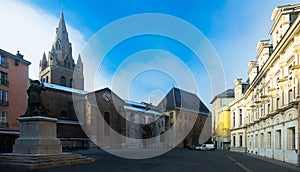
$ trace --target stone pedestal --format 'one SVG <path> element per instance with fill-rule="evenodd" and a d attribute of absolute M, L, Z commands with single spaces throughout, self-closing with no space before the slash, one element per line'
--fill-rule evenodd
<path fill-rule="evenodd" d="M 62 152 L 62 147 L 59 139 L 57 139 L 56 132 L 56 126 L 57 120 L 58 119 L 41 116 L 34 116 L 30 117 L 22 117 L 18 119 L 20 123 L 20 138 L 17 139 L 13 148 L 13 153 L 24 154 L 58 154 Z"/>
<path fill-rule="evenodd" d="M 50 168 L 69 165 L 81 164 L 90 163 L 95 161 L 94 159 L 82 156 L 77 154 L 67 153 L 62 153 L 62 147 L 60 141 L 56 136 L 56 127 L 57 119 L 41 116 L 33 116 L 29 117 L 22 117 L 18 119 L 20 122 L 20 138 L 17 139 L 13 148 L 13 153 L 4 153 L 0 154 L 0 168 L 9 169 L 16 168 L 20 171 L 18 168 L 23 168 L 32 170 L 37 169 Z"/>

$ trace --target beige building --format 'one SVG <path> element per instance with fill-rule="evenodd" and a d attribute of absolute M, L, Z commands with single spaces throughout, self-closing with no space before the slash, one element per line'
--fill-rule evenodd
<path fill-rule="evenodd" d="M 211 102 L 212 106 L 212 140 L 214 144 L 217 149 L 222 149 L 226 150 L 229 149 L 231 139 L 230 136 L 230 109 L 226 107 L 230 102 L 234 100 L 234 91 L 233 89 L 229 89 L 215 96 Z"/>
<path fill-rule="evenodd" d="M 246 122 L 247 122 L 246 107 L 245 92 L 246 92 L 249 85 L 248 82 L 244 82 L 243 83 L 241 79 L 236 79 L 234 82 L 234 100 L 230 103 L 229 104 L 227 108 L 230 109 L 230 123 L 231 139 L 231 143 L 230 150 L 234 151 L 245 152 L 246 152 L 246 146 L 247 140 L 246 135 L 247 131 Z"/>
<path fill-rule="evenodd" d="M 295 5 L 288 5 L 275 8 L 270 19 L 274 22 L 269 33 L 272 37 L 272 42 L 265 40 L 259 41 L 257 45 L 258 53 L 255 60 L 249 62 L 249 78 L 245 84 L 245 90 L 240 88 L 244 86 L 241 80 L 235 80 L 235 91 L 239 90 L 242 92 L 236 94 L 235 100 L 230 103 L 231 117 L 232 122 L 231 127 L 231 150 L 245 151 L 262 156 L 295 164 L 299 164 L 300 158 L 299 154 L 300 142 L 299 138 L 300 134 L 299 124 L 300 122 L 299 114 L 300 106 L 300 39 L 300 4 Z"/>
<path fill-rule="evenodd" d="M 211 130 L 207 131 L 205 125 L 207 120 L 209 120 L 211 114 L 209 110 L 196 94 L 191 93 L 178 88 L 173 87 L 161 101 L 158 106 L 164 113 L 166 117 L 165 124 L 166 122 L 166 131 L 170 133 L 166 137 L 167 146 L 180 148 L 196 146 L 210 140 L 211 133 L 210 132 Z M 207 139 L 204 135 L 208 135 Z"/>

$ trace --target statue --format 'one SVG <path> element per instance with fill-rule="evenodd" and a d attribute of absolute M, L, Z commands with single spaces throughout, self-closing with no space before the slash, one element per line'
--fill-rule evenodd
<path fill-rule="evenodd" d="M 41 96 L 40 95 L 42 90 L 46 90 L 46 89 L 43 83 L 38 80 L 33 80 L 35 81 L 31 81 L 31 84 L 27 91 L 28 97 L 27 109 L 25 113 L 22 117 L 35 116 L 48 116 L 48 112 L 43 105 L 41 100 Z"/>

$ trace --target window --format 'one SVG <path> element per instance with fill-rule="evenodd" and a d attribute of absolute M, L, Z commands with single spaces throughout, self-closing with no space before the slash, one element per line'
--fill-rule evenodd
<path fill-rule="evenodd" d="M 68 113 L 66 111 L 62 111 L 60 117 L 62 119 L 67 119 L 68 117 Z"/>
<path fill-rule="evenodd" d="M 46 76 L 46 82 L 49 83 L 49 78 L 50 77 Z"/>
<path fill-rule="evenodd" d="M 235 112 L 233 112 L 233 127 L 235 127 Z"/>
<path fill-rule="evenodd" d="M 234 135 L 233 137 L 233 145 L 235 148 L 236 144 L 236 139 Z"/>
<path fill-rule="evenodd" d="M 60 50 L 60 46 L 59 42 L 56 42 L 56 50 Z"/>
<path fill-rule="evenodd" d="M 271 113 L 270 112 L 270 104 L 268 104 L 267 107 L 267 114 Z"/>
<path fill-rule="evenodd" d="M 69 82 L 70 82 L 70 87 L 73 88 L 73 79 L 71 78 Z"/>
<path fill-rule="evenodd" d="M 263 148 L 264 148 L 264 133 L 261 133 L 260 136 L 260 147 Z"/>
<path fill-rule="evenodd" d="M 276 130 L 275 141 L 275 148 L 277 149 L 281 149 L 281 130 Z"/>
<path fill-rule="evenodd" d="M 276 100 L 276 109 L 279 109 L 279 96 Z"/>
<path fill-rule="evenodd" d="M 110 126 L 110 113 L 109 112 L 105 112 L 104 115 L 104 134 L 105 136 L 109 136 Z"/>
<path fill-rule="evenodd" d="M 244 145 L 242 143 L 243 139 L 242 135 L 240 135 L 240 139 L 239 142 L 240 140 L 239 146 L 242 147 Z"/>
<path fill-rule="evenodd" d="M 271 132 L 267 132 L 267 143 L 266 147 L 270 149 L 271 147 Z"/>
<path fill-rule="evenodd" d="M 295 127 L 290 127 L 292 128 L 288 128 L 287 131 L 287 138 L 288 138 L 287 143 L 288 145 L 287 144 L 287 149 L 294 150 L 295 148 L 296 143 L 295 140 L 296 142 L 295 137 Z"/>
<path fill-rule="evenodd" d="M 66 86 L 66 79 L 63 75 L 60 79 L 60 85 L 65 86 Z"/>
<path fill-rule="evenodd" d="M 0 89 L 0 104 L 3 105 L 8 105 L 8 91 L 6 90 Z"/>
<path fill-rule="evenodd" d="M 8 127 L 7 118 L 7 111 L 1 110 L 0 111 L 0 128 L 7 128 Z"/>
<path fill-rule="evenodd" d="M 259 147 L 258 141 L 259 137 L 258 139 L 258 134 L 256 134 L 255 137 L 255 147 Z"/>
<path fill-rule="evenodd" d="M 7 77 L 8 74 L 6 72 L 0 71 L 0 81 L 1 85 L 8 85 L 8 75 Z"/>
<path fill-rule="evenodd" d="M 172 121 L 173 117 L 173 112 L 170 112 L 170 118 Z"/>
<path fill-rule="evenodd" d="M 0 65 L 5 66 L 6 68 L 7 64 L 7 58 L 1 55 L 0 56 Z"/>
<path fill-rule="evenodd" d="M 248 143 L 251 148 L 251 142 L 249 134 L 248 136 Z"/>
<path fill-rule="evenodd" d="M 19 59 L 15 59 L 15 64 L 14 62 L 15 66 L 17 66 L 19 65 Z"/>
<path fill-rule="evenodd" d="M 239 110 L 240 114 L 239 113 L 240 119 L 239 118 L 240 121 L 240 126 L 242 126 L 242 109 Z"/>
<path fill-rule="evenodd" d="M 292 102 L 293 98 L 293 94 L 292 90 L 293 89 L 289 90 L 288 95 L 288 101 L 289 103 Z"/>

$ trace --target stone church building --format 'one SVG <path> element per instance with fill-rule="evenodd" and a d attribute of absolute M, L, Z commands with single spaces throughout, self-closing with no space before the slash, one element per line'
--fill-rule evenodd
<path fill-rule="evenodd" d="M 56 29 L 56 33 L 54 41 L 52 47 L 47 56 L 44 52 L 39 68 L 40 70 L 39 74 L 39 78 L 41 81 L 58 85 L 74 88 L 82 90 L 84 89 L 83 64 L 80 55 L 78 56 L 77 63 L 75 63 L 72 54 L 72 45 L 69 40 L 63 13 L 61 13 L 59 24 Z M 76 80 L 72 79 L 76 77 Z"/>
<path fill-rule="evenodd" d="M 60 16 L 58 27 L 56 29 L 54 41 L 48 54 L 44 53 L 40 62 L 39 69 L 39 78 L 47 89 L 41 93 L 42 100 L 44 105 L 49 112 L 49 116 L 54 117 L 58 119 L 57 128 L 57 136 L 61 141 L 64 149 L 89 149 L 90 141 L 82 129 L 75 113 L 72 98 L 73 93 L 84 95 L 84 94 L 88 93 L 84 91 L 83 63 L 79 54 L 76 64 L 72 54 L 72 44 L 70 43 L 66 26 L 63 11 Z"/>

